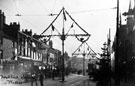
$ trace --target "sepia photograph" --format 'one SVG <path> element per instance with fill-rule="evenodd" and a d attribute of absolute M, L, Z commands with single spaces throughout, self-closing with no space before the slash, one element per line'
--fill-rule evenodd
<path fill-rule="evenodd" d="M 135 86 L 135 22 L 135 0 L 0 0 L 0 86 Z"/>

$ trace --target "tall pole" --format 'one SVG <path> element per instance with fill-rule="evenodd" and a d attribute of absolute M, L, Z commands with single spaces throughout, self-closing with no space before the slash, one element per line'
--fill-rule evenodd
<path fill-rule="evenodd" d="M 120 86 L 120 82 L 119 73 L 119 67 L 118 63 L 119 65 L 118 59 L 119 61 L 118 52 L 118 45 L 119 33 L 118 35 L 119 31 L 119 0 L 117 0 L 117 14 L 116 27 L 116 45 L 115 58 L 115 77 L 116 75 L 115 80 L 115 86 Z"/>
<path fill-rule="evenodd" d="M 85 45 L 84 43 L 84 47 L 83 56 L 83 75 L 85 75 L 85 58 L 86 54 L 85 49 Z"/>
<path fill-rule="evenodd" d="M 83 75 L 85 75 L 85 51 L 83 54 Z"/>
<path fill-rule="evenodd" d="M 64 64 L 64 45 L 65 37 L 64 24 L 64 6 L 63 8 L 63 26 L 61 38 L 62 42 L 62 82 L 66 81 L 65 80 L 64 73 L 65 69 Z"/>
<path fill-rule="evenodd" d="M 111 30 L 109 28 L 109 36 L 108 37 L 109 41 L 108 39 L 109 45 L 108 46 L 109 50 L 108 48 L 109 58 L 109 69 L 110 67 L 109 72 L 110 70 L 109 75 L 110 73 L 109 80 L 109 85 L 111 86 Z"/>

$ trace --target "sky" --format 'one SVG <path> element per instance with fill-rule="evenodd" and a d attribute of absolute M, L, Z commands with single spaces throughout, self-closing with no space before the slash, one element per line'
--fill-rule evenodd
<path fill-rule="evenodd" d="M 116 29 L 116 9 L 114 9 L 117 5 L 117 0 L 0 0 L 0 9 L 5 13 L 6 19 L 6 23 L 8 24 L 11 22 L 20 22 L 21 28 L 22 29 L 32 29 L 33 33 L 40 34 L 46 29 L 56 16 L 49 16 L 49 14 L 58 14 L 62 8 L 63 6 L 65 9 L 81 27 L 85 30 L 91 35 L 88 41 L 87 42 L 90 47 L 97 53 L 102 53 L 101 47 L 103 47 L 103 43 L 108 40 L 107 39 L 107 35 L 109 32 L 109 28 L 111 31 L 111 45 L 113 41 Z M 81 43 L 74 37 L 68 37 L 65 41 L 65 50 L 71 57 L 71 55 L 78 47 Z M 121 13 L 129 11 L 128 10 L 129 4 L 129 0 L 120 0 L 120 11 Z M 52 37 L 51 39 L 53 42 L 53 47 L 57 49 L 62 50 L 62 48 L 61 41 L 59 37 Z M 60 33 L 62 30 L 62 22 L 60 17 L 58 20 L 56 20 L 54 25 Z M 71 21 L 71 19 L 67 17 L 67 21 L 65 21 L 65 31 L 68 31 L 69 27 L 72 25 L 73 21 Z M 71 30 L 70 33 L 76 33 L 74 34 L 83 33 L 78 27 L 74 25 L 75 30 Z M 122 23 L 125 23 L 125 17 L 122 16 Z M 132 4 L 132 8 L 134 4 L 134 0 L 131 0 Z M 20 14 L 22 16 L 15 16 L 16 14 Z"/>

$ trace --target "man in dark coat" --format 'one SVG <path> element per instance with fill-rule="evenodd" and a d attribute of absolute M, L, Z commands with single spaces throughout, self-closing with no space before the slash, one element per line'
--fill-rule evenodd
<path fill-rule="evenodd" d="M 43 81 L 44 77 L 43 72 L 40 72 L 39 80 L 41 85 L 42 86 L 43 86 Z"/>

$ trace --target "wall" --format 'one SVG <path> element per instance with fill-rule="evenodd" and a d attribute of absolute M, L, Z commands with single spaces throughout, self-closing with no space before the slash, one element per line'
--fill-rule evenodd
<path fill-rule="evenodd" d="M 3 38 L 3 44 L 2 48 L 3 52 L 3 59 L 11 59 L 12 56 L 13 58 L 13 52 L 15 52 L 15 48 L 13 48 L 12 44 L 12 40 L 5 38 Z"/>

